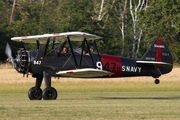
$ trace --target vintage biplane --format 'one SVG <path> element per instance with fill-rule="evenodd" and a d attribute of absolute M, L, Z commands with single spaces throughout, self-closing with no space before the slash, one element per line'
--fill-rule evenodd
<path fill-rule="evenodd" d="M 88 78 L 97 78 L 104 77 L 102 78 L 119 77 L 123 77 L 146 76 L 151 76 L 155 79 L 155 83 L 158 84 L 159 82 L 159 77 L 163 74 L 169 73 L 173 69 L 173 64 L 172 57 L 167 45 L 163 41 L 159 39 L 153 42 L 149 49 L 145 53 L 141 58 L 137 59 L 127 58 L 119 56 L 115 56 L 104 54 L 100 54 L 97 49 L 96 40 L 103 39 L 96 35 L 91 34 L 83 32 L 64 32 L 66 33 L 47 34 L 30 36 L 14 37 L 10 39 L 14 41 L 18 41 L 22 43 L 22 48 L 19 48 L 15 60 L 12 56 L 12 52 L 9 45 L 7 43 L 5 52 L 14 67 L 18 72 L 28 76 L 30 74 L 36 79 L 35 86 L 31 88 L 28 92 L 28 96 L 30 100 L 41 100 L 42 98 L 45 100 L 55 100 L 57 97 L 57 93 L 56 89 L 51 86 L 51 77 L 65 77 Z M 24 43 L 34 43 L 37 47 L 33 50 L 27 50 Z M 74 48 L 72 43 L 77 41 L 81 42 L 81 46 L 77 49 Z M 69 50 L 66 54 L 62 52 L 65 46 L 68 46 Z M 41 85 L 44 78 L 45 88 L 42 92 Z M 93 50 L 89 44 L 90 40 L 94 45 Z M 88 54 L 84 55 L 83 53 L 84 48 Z"/>

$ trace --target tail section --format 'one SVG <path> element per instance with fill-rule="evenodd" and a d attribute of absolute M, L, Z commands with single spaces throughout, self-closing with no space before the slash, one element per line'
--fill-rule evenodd
<path fill-rule="evenodd" d="M 161 74 L 169 73 L 172 70 L 173 66 L 173 62 L 170 50 L 169 49 L 165 42 L 163 42 L 163 41 L 159 39 L 155 41 L 154 42 L 151 46 L 145 53 L 140 60 L 137 61 L 137 63 L 153 64 L 160 70 Z"/>

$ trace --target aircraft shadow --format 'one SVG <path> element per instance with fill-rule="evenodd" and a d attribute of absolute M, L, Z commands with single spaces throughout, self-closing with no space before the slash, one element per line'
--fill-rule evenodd
<path fill-rule="evenodd" d="M 70 98 L 59 98 L 62 100 L 180 100 L 180 96 L 159 96 L 161 97 L 157 96 L 152 96 L 154 97 L 149 96 L 145 96 L 141 97 L 143 96 L 139 96 L 135 97 L 137 96 L 129 97 L 130 96 L 126 97 L 127 96 L 123 97 L 125 96 L 119 97 L 108 96 L 104 96 L 102 97 L 87 97 L 81 98 L 83 97 L 78 98 L 74 97 Z"/>
<path fill-rule="evenodd" d="M 107 100 L 115 100 L 115 99 L 120 100 L 124 100 L 128 99 L 126 100 L 130 99 L 134 100 L 132 99 L 136 100 L 136 99 L 140 100 L 140 99 L 144 100 L 148 99 L 147 100 L 153 99 L 151 100 L 180 100 L 180 96 L 171 96 L 167 97 L 169 96 L 161 97 L 151 97 L 147 96 L 149 97 L 95 97 L 95 99 L 100 99 L 104 100 L 102 99 Z"/>

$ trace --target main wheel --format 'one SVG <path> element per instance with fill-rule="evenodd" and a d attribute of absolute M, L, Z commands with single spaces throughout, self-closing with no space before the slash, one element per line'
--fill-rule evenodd
<path fill-rule="evenodd" d="M 48 87 L 44 89 L 42 95 L 43 99 L 46 100 L 55 100 L 57 97 L 57 92 L 55 88 L 51 87 Z"/>
<path fill-rule="evenodd" d="M 159 84 L 160 82 L 160 80 L 159 79 L 155 79 L 154 83 L 155 81 L 155 84 Z"/>
<path fill-rule="evenodd" d="M 30 100 L 41 100 L 42 98 L 42 89 L 41 88 L 39 89 L 34 88 L 36 87 L 31 87 L 33 88 L 29 89 L 28 94 L 28 96 Z"/>

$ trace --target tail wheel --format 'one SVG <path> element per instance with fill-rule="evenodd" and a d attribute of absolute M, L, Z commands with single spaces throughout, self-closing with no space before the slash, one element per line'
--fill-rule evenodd
<path fill-rule="evenodd" d="M 42 89 L 41 88 L 39 89 L 34 88 L 36 87 L 32 87 L 28 92 L 28 96 L 30 100 L 41 100 L 42 98 Z"/>
<path fill-rule="evenodd" d="M 51 87 L 48 87 L 44 89 L 42 95 L 43 99 L 46 100 L 55 100 L 57 97 L 57 92 L 55 88 Z"/>
<path fill-rule="evenodd" d="M 160 80 L 159 79 L 155 79 L 154 83 L 157 84 L 161 83 L 160 82 Z"/>

